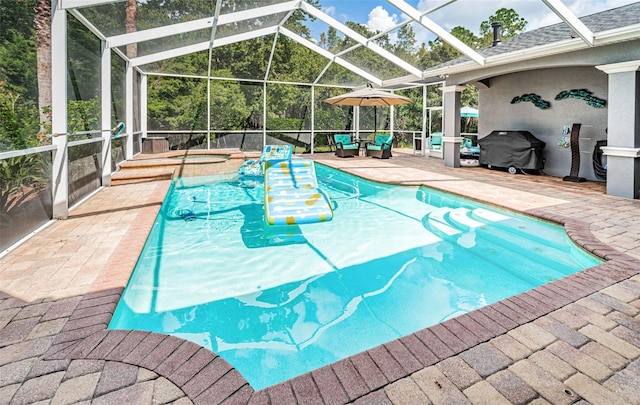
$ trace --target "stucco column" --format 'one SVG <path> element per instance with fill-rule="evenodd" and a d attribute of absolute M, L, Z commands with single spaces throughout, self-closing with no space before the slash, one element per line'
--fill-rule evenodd
<path fill-rule="evenodd" d="M 445 86 L 443 89 L 443 103 L 444 125 L 442 143 L 443 141 L 443 151 L 444 165 L 447 167 L 460 167 L 460 144 L 463 139 L 460 135 L 460 108 L 461 92 L 466 88 L 463 86 Z"/>
<path fill-rule="evenodd" d="M 640 71 L 640 60 L 597 66 L 596 68 L 608 74 L 608 129 L 607 146 L 602 149 L 607 158 L 607 194 L 617 196 L 634 199 L 639 198 L 640 180 Z"/>

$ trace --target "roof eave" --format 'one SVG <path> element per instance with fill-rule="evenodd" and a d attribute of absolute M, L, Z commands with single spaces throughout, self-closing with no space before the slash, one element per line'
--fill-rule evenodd
<path fill-rule="evenodd" d="M 382 81 L 381 87 L 385 89 L 395 89 L 399 87 L 403 87 L 410 86 L 415 83 L 419 80 L 413 75 L 408 75 L 386 80 Z"/>

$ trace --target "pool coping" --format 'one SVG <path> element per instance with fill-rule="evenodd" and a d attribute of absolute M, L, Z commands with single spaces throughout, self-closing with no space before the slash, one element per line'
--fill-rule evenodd
<path fill-rule="evenodd" d="M 195 403 L 216 403 L 225 400 L 236 403 L 311 403 L 315 402 L 346 403 L 362 398 L 420 370 L 481 344 L 614 284 L 640 274 L 640 261 L 597 240 L 591 232 L 587 223 L 540 209 L 523 211 L 523 213 L 563 225 L 570 238 L 584 249 L 606 260 L 601 264 L 427 328 L 393 341 L 381 345 L 259 391 L 254 391 L 238 371 L 215 353 L 196 344 L 174 337 L 151 332 L 112 330 L 106 329 L 124 289 L 119 287 L 84 295 L 60 333 L 56 337 L 43 359 L 100 359 L 118 361 L 152 370 L 176 385 Z"/>

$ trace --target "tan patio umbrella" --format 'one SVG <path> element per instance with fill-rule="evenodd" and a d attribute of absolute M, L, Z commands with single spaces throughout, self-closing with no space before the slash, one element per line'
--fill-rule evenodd
<path fill-rule="evenodd" d="M 411 103 L 412 100 L 406 97 L 384 91 L 383 90 L 375 89 L 368 85 L 368 87 L 340 95 L 329 98 L 324 100 L 327 104 L 346 106 L 374 106 L 374 131 L 377 131 L 377 121 L 376 106 L 388 106 Z"/>

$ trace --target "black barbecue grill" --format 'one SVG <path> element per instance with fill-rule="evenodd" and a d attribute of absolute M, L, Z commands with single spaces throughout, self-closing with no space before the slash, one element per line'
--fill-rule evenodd
<path fill-rule="evenodd" d="M 491 132 L 490 134 L 477 140 L 480 150 L 479 164 L 486 165 L 490 168 L 507 168 L 511 174 L 515 174 L 518 169 L 541 170 L 545 167 L 542 152 L 546 144 L 528 131 L 519 130 L 519 131 L 500 130 Z"/>

